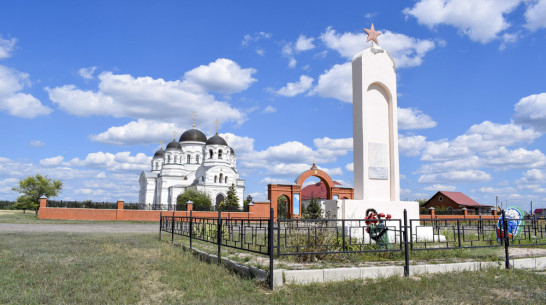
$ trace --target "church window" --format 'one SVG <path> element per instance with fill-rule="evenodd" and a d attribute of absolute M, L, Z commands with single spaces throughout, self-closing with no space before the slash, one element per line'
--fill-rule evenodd
<path fill-rule="evenodd" d="M 203 175 L 201 178 L 202 183 L 203 182 L 205 182 L 205 178 Z"/>
<path fill-rule="evenodd" d="M 171 159 L 171 157 L 169 154 L 167 157 L 167 163 L 170 163 Z"/>
<path fill-rule="evenodd" d="M 196 155 L 196 164 L 199 164 L 199 155 Z"/>
<path fill-rule="evenodd" d="M 191 162 L 191 156 L 189 155 L 187 155 L 187 163 L 190 164 Z"/>
<path fill-rule="evenodd" d="M 176 154 L 174 157 L 174 163 L 177 163 L 178 160 Z"/>
<path fill-rule="evenodd" d="M 217 176 L 215 176 L 214 179 L 214 183 L 217 183 Z"/>
<path fill-rule="evenodd" d="M 222 159 L 222 150 L 219 150 L 218 153 L 218 159 Z"/>
<path fill-rule="evenodd" d="M 223 174 L 221 173 L 219 176 L 219 183 L 222 183 Z"/>
<path fill-rule="evenodd" d="M 213 151 L 211 148 L 209 151 L 209 159 L 212 159 L 213 157 Z"/>
<path fill-rule="evenodd" d="M 225 180 L 226 185 L 228 182 L 228 177 L 226 175 Z"/>

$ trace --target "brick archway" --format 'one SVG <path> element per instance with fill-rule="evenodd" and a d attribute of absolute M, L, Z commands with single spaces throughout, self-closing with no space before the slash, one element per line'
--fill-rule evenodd
<path fill-rule="evenodd" d="M 317 167 L 314 162 L 312 167 L 298 176 L 295 181 L 295 184 L 288 185 L 284 184 L 268 184 L 268 197 L 271 206 L 274 210 L 275 217 L 277 217 L 277 201 L 280 196 L 284 195 L 288 197 L 288 210 L 290 218 L 297 218 L 301 217 L 301 199 L 302 201 L 301 194 L 302 186 L 306 179 L 313 176 L 319 178 L 325 185 L 327 192 L 327 199 L 330 200 L 335 198 L 354 199 L 354 188 L 349 188 L 335 187 L 334 182 L 328 174 Z M 294 203 L 299 201 L 295 207 Z"/>

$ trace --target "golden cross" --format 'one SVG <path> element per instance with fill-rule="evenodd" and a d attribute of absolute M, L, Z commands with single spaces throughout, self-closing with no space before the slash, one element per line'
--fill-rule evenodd
<path fill-rule="evenodd" d="M 217 134 L 220 127 L 220 123 L 221 123 L 217 118 L 215 122 L 216 126 L 216 132 Z"/>
<path fill-rule="evenodd" d="M 193 126 L 194 129 L 196 126 L 196 120 L 198 116 L 194 111 L 192 114 Z"/>
<path fill-rule="evenodd" d="M 163 149 L 163 139 L 162 141 L 161 139 L 160 144 L 161 149 Z"/>
<path fill-rule="evenodd" d="M 176 138 L 176 130 L 173 130 L 173 140 L 177 139 Z"/>

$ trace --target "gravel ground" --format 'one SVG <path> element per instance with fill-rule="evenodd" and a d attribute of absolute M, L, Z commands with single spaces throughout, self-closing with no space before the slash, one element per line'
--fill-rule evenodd
<path fill-rule="evenodd" d="M 159 224 L 18 224 L 0 223 L 0 232 L 61 232 L 84 233 L 159 233 Z"/>

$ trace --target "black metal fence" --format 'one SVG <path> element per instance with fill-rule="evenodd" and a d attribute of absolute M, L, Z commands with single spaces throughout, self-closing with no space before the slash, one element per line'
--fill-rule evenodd
<path fill-rule="evenodd" d="M 244 219 L 222 219 L 221 211 L 216 218 L 204 217 L 182 217 L 162 214 L 160 222 L 160 240 L 162 232 L 170 233 L 172 243 L 175 235 L 189 237 L 190 249 L 194 240 L 216 244 L 218 248 L 218 262 L 221 263 L 221 247 L 227 247 L 270 256 L 269 285 L 273 289 L 273 264 L 274 256 L 301 256 L 381 252 L 403 252 L 405 260 L 404 275 L 409 275 L 409 257 L 411 251 L 457 249 L 492 247 L 505 247 L 505 266 L 509 269 L 509 247 L 546 245 L 546 217 L 525 219 L 525 223 L 520 223 L 520 234 L 515 237 L 501 232 L 508 232 L 509 222 L 486 219 L 409 219 L 405 210 L 403 219 L 383 219 L 379 220 L 361 219 L 278 219 L 275 223 L 272 208 L 269 219 L 252 218 Z"/>
<path fill-rule="evenodd" d="M 109 202 L 104 202 L 82 201 L 67 201 L 59 200 L 61 201 L 51 200 L 47 200 L 47 207 L 70 208 L 77 208 L 100 209 L 117 209 L 117 203 Z"/>

